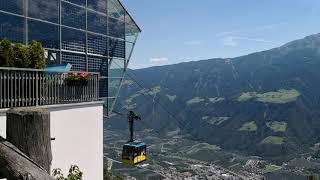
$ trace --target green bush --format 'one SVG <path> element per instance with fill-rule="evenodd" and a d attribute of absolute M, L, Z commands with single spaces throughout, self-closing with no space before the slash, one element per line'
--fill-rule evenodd
<path fill-rule="evenodd" d="M 10 67 L 14 66 L 13 61 L 14 57 L 14 53 L 12 45 L 10 41 L 6 39 L 5 39 L 0 42 L 0 67 Z"/>
<path fill-rule="evenodd" d="M 46 64 L 46 62 L 44 54 L 44 47 L 43 49 L 42 44 L 36 41 L 32 41 L 30 45 L 28 47 L 28 58 L 33 66 L 35 67 L 33 68 L 41 69 L 45 68 Z"/>
<path fill-rule="evenodd" d="M 41 69 L 45 68 L 46 64 L 44 53 L 44 49 L 41 44 L 41 43 L 34 41 L 32 41 L 28 47 L 27 47 L 20 43 L 15 44 L 8 40 L 9 39 L 5 39 L 0 42 L 0 67 L 6 67 L 27 68 L 32 68 Z"/>
<path fill-rule="evenodd" d="M 64 177 L 64 176 L 61 171 L 61 169 L 54 169 L 52 172 L 53 175 L 56 180 L 82 180 L 82 176 L 83 174 L 80 170 L 78 166 L 74 165 L 72 165 L 69 170 L 69 173 L 67 177 Z"/>

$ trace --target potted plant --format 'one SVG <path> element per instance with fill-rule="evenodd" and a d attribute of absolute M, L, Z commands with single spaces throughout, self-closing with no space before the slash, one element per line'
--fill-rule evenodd
<path fill-rule="evenodd" d="M 92 75 L 86 72 L 82 72 L 80 73 L 68 73 L 65 80 L 67 85 L 72 86 L 86 86 L 88 85 L 88 81 L 91 79 Z"/>

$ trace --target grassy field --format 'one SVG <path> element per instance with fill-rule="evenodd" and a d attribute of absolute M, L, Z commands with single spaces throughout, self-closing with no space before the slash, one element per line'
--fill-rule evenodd
<path fill-rule="evenodd" d="M 242 93 L 242 94 L 237 100 L 241 102 L 245 101 L 254 100 L 259 102 L 268 103 L 283 104 L 295 101 L 301 95 L 300 92 L 294 89 L 289 90 L 281 89 L 277 91 L 268 92 L 260 94 L 256 92 L 248 92 Z"/>
<path fill-rule="evenodd" d="M 257 130 L 257 126 L 255 122 L 253 121 L 246 123 L 242 125 L 242 127 L 237 130 L 239 131 L 256 131 Z"/>
<path fill-rule="evenodd" d="M 266 138 L 260 143 L 265 144 L 275 144 L 279 145 L 284 143 L 284 138 L 282 137 L 274 136 L 270 136 Z"/>
<path fill-rule="evenodd" d="M 191 99 L 185 103 L 188 105 L 197 104 L 205 101 L 206 100 L 199 97 L 194 97 L 196 98 Z"/>
<path fill-rule="evenodd" d="M 273 122 L 268 122 L 265 124 L 275 132 L 285 132 L 287 129 L 287 124 L 286 122 L 272 121 Z"/>
<path fill-rule="evenodd" d="M 266 165 L 264 169 L 264 173 L 268 173 L 273 172 L 282 168 L 283 167 L 275 165 L 269 164 L 267 165 Z"/>

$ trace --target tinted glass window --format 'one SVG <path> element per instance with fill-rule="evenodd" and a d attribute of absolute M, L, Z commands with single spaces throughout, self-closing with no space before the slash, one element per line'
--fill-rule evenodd
<path fill-rule="evenodd" d="M 109 27 L 108 32 L 109 36 L 118 38 L 125 39 L 125 23 L 123 21 L 119 21 L 119 20 L 113 18 L 109 18 L 108 23 Z"/>
<path fill-rule="evenodd" d="M 107 75 L 108 69 L 108 59 L 105 57 L 99 57 L 93 56 L 89 56 L 88 59 L 88 71 L 91 72 L 99 72 L 101 76 L 107 76 L 108 74 Z"/>
<path fill-rule="evenodd" d="M 71 70 L 74 71 L 86 71 L 86 60 L 85 55 L 72 53 L 62 52 L 62 64 L 65 64 L 69 63 L 73 65 L 72 66 Z"/>
<path fill-rule="evenodd" d="M 88 53 L 93 54 L 97 54 L 106 56 L 108 55 L 107 44 L 107 37 L 102 36 L 100 35 L 92 34 L 88 33 Z"/>
<path fill-rule="evenodd" d="M 59 28 L 58 26 L 47 23 L 42 22 L 33 20 L 29 20 L 28 23 L 28 27 L 29 29 L 28 34 L 29 32 L 28 39 L 30 43 L 33 39 L 34 40 L 41 42 L 45 48 L 50 48 L 59 49 Z"/>
<path fill-rule="evenodd" d="M 23 43 L 24 41 L 24 18 L 6 14 L 4 13 L 0 13 L 0 38 L 2 39 L 6 38 L 14 42 L 19 42 Z"/>
<path fill-rule="evenodd" d="M 109 56 L 112 57 L 125 58 L 125 41 L 120 40 L 111 38 L 109 40 Z"/>
<path fill-rule="evenodd" d="M 49 21 L 51 22 L 58 23 L 59 17 L 59 4 L 58 0 L 29 0 L 29 9 L 28 16 L 31 17 Z"/>
<path fill-rule="evenodd" d="M 1 10 L 14 13 L 23 15 L 23 0 L 0 0 L 0 10 Z"/>
<path fill-rule="evenodd" d="M 108 79 L 106 78 L 102 79 L 100 79 L 99 82 L 99 97 L 108 97 Z M 110 102 L 106 101 L 107 102 L 107 106 L 110 107 L 109 104 L 109 103 Z"/>
<path fill-rule="evenodd" d="M 122 6 L 118 0 L 108 0 L 108 14 L 109 16 L 117 19 L 124 20 L 125 12 L 126 12 L 124 8 Z"/>
<path fill-rule="evenodd" d="M 123 59 L 113 58 L 111 61 L 110 67 L 109 70 L 109 77 L 122 77 L 124 73 L 124 61 Z"/>
<path fill-rule="evenodd" d="M 121 81 L 123 79 L 119 78 L 109 78 L 108 82 L 109 80 L 108 95 L 110 97 L 116 97 L 118 93 L 120 87 Z"/>
<path fill-rule="evenodd" d="M 106 14 L 107 12 L 107 1 L 109 0 L 87 0 L 88 6 L 88 8 L 101 12 Z"/>
<path fill-rule="evenodd" d="M 104 15 L 99 14 L 95 12 L 89 11 L 88 12 L 88 31 L 90 31 L 107 35 L 107 17 Z"/>
<path fill-rule="evenodd" d="M 84 6 L 86 5 L 86 1 L 84 0 L 63 0 L 65 1 L 79 5 Z"/>
<path fill-rule="evenodd" d="M 85 29 L 86 21 L 85 13 L 85 9 L 71 4 L 69 3 L 63 2 L 62 5 L 62 24 L 68 26 L 81 29 Z"/>
<path fill-rule="evenodd" d="M 62 49 L 66 50 L 82 52 L 85 52 L 86 45 L 86 41 L 85 32 L 64 27 L 62 29 Z"/>

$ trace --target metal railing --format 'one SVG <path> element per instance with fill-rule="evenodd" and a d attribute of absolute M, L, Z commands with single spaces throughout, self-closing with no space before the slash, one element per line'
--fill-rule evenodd
<path fill-rule="evenodd" d="M 78 73 L 74 71 L 70 72 L 62 71 L 47 71 L 36 69 L 12 68 L 0 67 L 0 108 L 22 107 L 61 104 L 65 104 L 96 101 L 99 100 L 99 73 L 88 73 L 92 75 L 85 85 L 73 85 L 67 82 L 68 73 Z"/>

